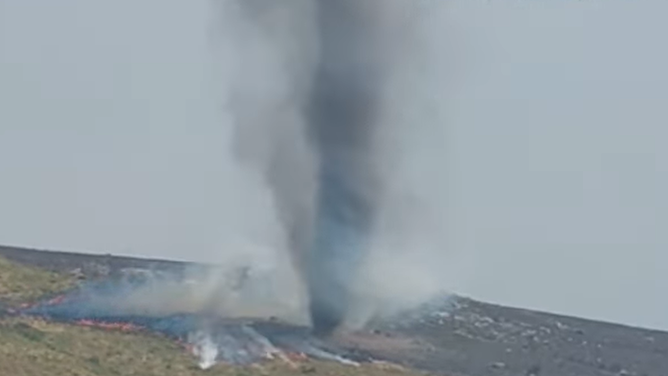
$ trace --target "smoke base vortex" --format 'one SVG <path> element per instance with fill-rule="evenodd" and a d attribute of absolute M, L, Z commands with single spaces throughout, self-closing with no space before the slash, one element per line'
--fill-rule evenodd
<path fill-rule="evenodd" d="M 320 57 L 306 111 L 310 133 L 320 161 L 319 166 L 314 242 L 309 256 L 307 279 L 310 301 L 310 315 L 316 334 L 327 335 L 342 323 L 348 310 L 351 286 L 373 225 L 376 207 L 373 197 L 378 194 L 378 180 L 371 161 L 376 118 L 375 113 L 380 94 L 380 63 L 373 38 L 374 26 L 372 19 L 365 14 L 359 1 L 345 0 L 341 1 L 319 1 L 317 19 L 319 36 Z"/>

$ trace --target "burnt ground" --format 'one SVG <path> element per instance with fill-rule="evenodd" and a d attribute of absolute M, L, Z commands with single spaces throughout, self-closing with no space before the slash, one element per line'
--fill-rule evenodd
<path fill-rule="evenodd" d="M 668 373 L 668 333 L 489 304 L 464 298 L 457 298 L 445 304 L 438 302 L 401 317 L 378 324 L 364 332 L 342 333 L 327 341 L 332 347 L 344 348 L 346 352 L 388 361 L 438 374 L 457 376 L 567 376 L 571 375 L 594 376 L 660 376 Z M 75 273 L 87 278 L 113 276 L 130 269 L 155 270 L 181 273 L 188 264 L 177 262 L 112 256 L 40 251 L 0 246 L 0 255 L 12 261 L 37 266 L 58 272 Z"/>

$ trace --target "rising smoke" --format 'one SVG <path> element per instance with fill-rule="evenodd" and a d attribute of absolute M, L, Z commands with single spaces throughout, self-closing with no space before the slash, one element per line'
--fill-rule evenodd
<path fill-rule="evenodd" d="M 228 242 L 210 261 L 216 268 L 195 266 L 183 278 L 167 276 L 124 287 L 112 286 L 113 295 L 88 294 L 73 303 L 44 308 L 44 312 L 70 318 L 134 317 L 141 324 L 162 326 L 166 317 L 169 329 L 179 335 L 201 325 L 183 325 L 182 320 L 170 320 L 173 315 L 187 314 L 193 317 L 272 317 L 298 324 L 312 323 L 320 333 L 328 333 L 343 322 L 351 326 L 362 325 L 376 317 L 411 308 L 447 290 L 461 275 L 460 263 L 446 247 L 447 227 L 444 175 L 446 89 L 444 71 L 451 57 L 440 53 L 447 50 L 442 1 L 416 0 L 224 0 L 215 3 L 217 85 L 224 96 L 223 122 L 231 124 L 230 150 L 238 170 L 231 171 L 229 184 L 239 196 L 220 198 L 230 200 L 230 222 L 221 227 Z M 206 338 L 209 329 L 203 324 L 202 357 L 210 359 Z"/>
<path fill-rule="evenodd" d="M 218 19 L 222 40 L 227 102 L 235 130 L 233 146 L 238 159 L 268 186 L 284 241 L 271 247 L 281 248 L 304 285 L 312 323 L 316 329 L 328 333 L 350 315 L 362 315 L 362 321 L 382 310 L 403 306 L 403 302 L 417 303 L 446 288 L 442 275 L 449 267 L 433 263 L 444 262 L 444 224 L 439 162 L 444 145 L 444 120 L 439 111 L 438 94 L 443 92 L 438 69 L 446 66 L 439 53 L 432 53 L 435 38 L 446 40 L 429 29 L 444 6 L 433 1 L 375 0 L 248 0 L 221 2 Z M 391 282 L 404 280 L 401 286 Z"/>
<path fill-rule="evenodd" d="M 345 321 L 349 325 L 363 325 L 371 319 L 416 306 L 446 290 L 458 265 L 445 246 L 446 227 L 443 182 L 444 117 L 443 78 L 439 74 L 448 63 L 439 53 L 444 37 L 433 30 L 443 31 L 441 3 L 425 0 L 223 0 L 216 2 L 218 84 L 225 96 L 224 117 L 234 128 L 231 146 L 242 171 L 228 183 L 248 196 L 228 216 L 237 220 L 224 227 L 232 240 L 210 261 L 218 267 L 196 265 L 184 275 L 161 275 L 151 272 L 144 276 L 130 275 L 126 282 L 84 286 L 67 297 L 30 308 L 26 313 L 69 321 L 86 320 L 129 323 L 181 338 L 187 336 L 206 369 L 219 358 L 244 362 L 244 346 L 250 343 L 264 348 L 252 356 L 273 352 L 268 337 L 279 343 L 282 336 L 260 335 L 244 326 L 232 326 L 233 334 L 213 330 L 218 318 L 276 317 L 295 324 L 309 319 L 317 331 L 326 334 Z M 299 338 L 291 348 L 325 359 L 344 361 Z"/>
<path fill-rule="evenodd" d="M 382 185 L 374 165 L 374 140 L 376 135 L 378 118 L 377 113 L 382 91 L 384 60 L 390 57 L 382 56 L 379 29 L 369 4 L 356 0 L 318 1 L 316 20 L 319 48 L 319 55 L 312 87 L 305 104 L 305 116 L 307 120 L 307 132 L 318 159 L 316 198 L 312 242 L 307 250 L 306 279 L 310 302 L 310 316 L 316 331 L 329 332 L 343 321 L 349 305 L 352 280 L 358 271 L 361 256 L 367 253 L 369 237 L 373 229 L 378 204 L 375 200 L 382 195 Z"/>

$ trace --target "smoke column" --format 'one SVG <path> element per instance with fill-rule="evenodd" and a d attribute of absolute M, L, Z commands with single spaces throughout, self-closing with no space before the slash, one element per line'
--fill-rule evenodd
<path fill-rule="evenodd" d="M 417 42 L 419 28 L 442 39 L 440 34 L 428 29 L 424 16 L 438 7 L 432 1 L 377 0 L 230 0 L 217 3 L 223 7 L 221 25 L 226 50 L 219 61 L 227 76 L 225 83 L 227 109 L 234 125 L 233 148 L 244 169 L 268 189 L 273 207 L 265 213 L 256 213 L 257 218 L 275 217 L 282 236 L 280 241 L 265 245 L 276 250 L 292 263 L 292 275 L 298 275 L 301 305 L 308 312 L 316 333 L 327 334 L 341 324 L 360 302 L 378 306 L 362 310 L 385 310 L 388 305 L 400 307 L 417 302 L 435 291 L 445 268 L 429 271 L 425 266 L 434 268 L 440 239 L 430 239 L 444 233 L 434 225 L 441 219 L 424 214 L 437 206 L 431 198 L 428 205 L 416 202 L 441 189 L 431 182 L 440 163 L 430 153 L 442 150 L 436 129 L 440 124 L 433 110 L 435 94 L 423 88 L 426 57 L 418 52 L 427 51 Z M 281 291 L 279 280 L 271 289 Z M 436 77 L 430 77 L 434 86 L 438 85 Z M 397 285 L 404 278 L 410 282 Z M 428 64 L 440 66 L 437 60 Z"/>
<path fill-rule="evenodd" d="M 372 229 L 376 208 L 374 197 L 380 194 L 376 173 L 372 165 L 372 151 L 378 101 L 380 96 L 381 62 L 374 50 L 379 44 L 374 42 L 374 26 L 371 17 L 365 17 L 360 0 L 321 0 L 318 4 L 317 18 L 320 54 L 312 91 L 307 106 L 308 127 L 319 159 L 317 198 L 313 245 L 310 249 L 307 274 L 311 318 L 316 332 L 327 333 L 339 325 L 344 318 L 349 304 L 351 285 Z"/>

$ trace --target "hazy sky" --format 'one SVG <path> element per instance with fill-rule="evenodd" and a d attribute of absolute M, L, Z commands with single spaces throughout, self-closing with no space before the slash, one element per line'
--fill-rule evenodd
<path fill-rule="evenodd" d="M 668 329 L 668 230 L 668 149 L 662 146 L 668 138 L 668 50 L 665 46 L 667 2 L 661 0 L 627 1 L 454 1 L 447 20 L 461 53 L 457 81 L 449 91 L 448 144 L 441 157 L 447 179 L 452 238 L 448 246 L 475 259 L 472 279 L 455 288 L 469 295 L 496 302 Z M 231 170 L 226 144 L 229 130 L 219 114 L 216 80 L 212 79 L 210 8 L 206 1 L 156 0 L 0 0 L 0 243 L 47 248 L 201 260 L 222 247 L 234 221 L 254 221 L 229 193 Z"/>

